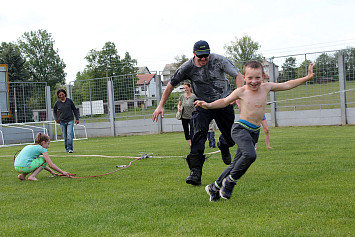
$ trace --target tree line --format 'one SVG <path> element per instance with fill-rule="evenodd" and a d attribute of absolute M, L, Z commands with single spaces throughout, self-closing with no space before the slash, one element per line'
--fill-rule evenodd
<path fill-rule="evenodd" d="M 8 73 L 10 82 L 19 82 L 23 81 L 30 82 L 46 82 L 52 89 L 64 85 L 66 74 L 64 71 L 66 65 L 59 55 L 58 49 L 54 48 L 54 40 L 51 33 L 41 29 L 36 31 L 26 32 L 15 42 L 2 42 L 0 46 L 0 64 L 8 64 Z M 101 50 L 91 49 L 85 57 L 87 64 L 83 71 L 77 73 L 76 78 L 78 80 L 106 77 L 117 75 L 136 73 L 138 68 L 136 68 L 137 60 L 131 58 L 130 54 L 126 52 L 123 58 L 119 56 L 114 42 L 106 42 Z"/>
<path fill-rule="evenodd" d="M 0 46 L 0 64 L 8 64 L 8 73 L 10 82 L 46 82 L 49 87 L 54 91 L 65 84 L 66 73 L 64 71 L 66 65 L 59 55 L 58 49 L 54 48 L 54 40 L 51 34 L 46 31 L 41 29 L 37 31 L 26 32 L 15 42 L 2 42 Z M 77 72 L 75 84 L 79 100 L 87 100 L 88 94 L 92 87 L 95 92 L 91 100 L 100 99 L 105 92 L 106 86 L 100 86 L 98 81 L 94 81 L 88 82 L 87 79 L 102 78 L 116 78 L 114 85 L 115 94 L 119 95 L 114 100 L 125 100 L 132 99 L 135 89 L 131 77 L 122 76 L 122 75 L 137 74 L 137 60 L 132 58 L 128 51 L 122 58 L 118 53 L 116 46 L 113 42 L 107 41 L 100 50 L 94 49 L 89 50 L 85 57 L 87 64 L 82 71 Z M 240 38 L 235 37 L 235 39 L 224 45 L 225 55 L 231 62 L 240 68 L 247 61 L 253 59 L 263 61 L 266 60 L 260 52 L 260 44 L 247 35 Z M 317 73 L 317 78 L 325 78 L 337 80 L 337 59 L 339 51 L 335 53 L 331 54 L 326 53 L 320 54 L 314 62 Z M 278 80 L 283 81 L 303 76 L 307 66 L 310 61 L 306 60 L 298 65 L 295 57 L 287 57 L 281 67 Z M 354 80 L 355 48 L 347 48 L 341 51 L 345 55 L 347 79 Z M 176 69 L 190 58 L 185 55 L 175 57 L 174 65 Z M 235 87 L 235 80 L 229 77 L 232 87 Z M 52 93 L 53 103 L 56 99 L 55 93 Z"/>
<path fill-rule="evenodd" d="M 346 79 L 354 81 L 355 77 L 354 71 L 355 69 L 355 48 L 349 47 L 338 51 L 330 53 L 323 53 L 318 56 L 313 63 L 315 64 L 314 71 L 317 71 L 317 76 L 309 83 L 320 83 L 325 82 L 338 81 L 339 77 L 338 70 L 338 56 L 340 53 L 344 54 L 345 62 Z M 230 43 L 224 45 L 225 55 L 229 60 L 241 70 L 245 63 L 250 60 L 257 60 L 263 63 L 268 60 L 260 52 L 261 45 L 255 41 L 248 35 L 245 35 L 240 38 L 235 37 L 234 41 L 230 41 Z M 287 57 L 281 65 L 275 65 L 279 67 L 279 76 L 277 79 L 278 83 L 305 76 L 307 71 L 308 66 L 311 61 L 307 59 L 298 64 L 296 57 Z M 184 55 L 174 57 L 175 61 L 173 64 L 176 69 L 190 59 L 185 55 Z M 170 104 L 170 109 L 174 110 L 177 103 L 177 99 L 173 97 L 168 99 L 166 104 Z M 236 86 L 235 78 L 232 78 L 227 75 L 228 78 L 232 87 L 235 88 Z M 170 100 L 175 100 L 169 102 Z"/>
<path fill-rule="evenodd" d="M 41 29 L 36 31 L 26 32 L 14 42 L 1 42 L 0 47 L 0 64 L 8 64 L 8 76 L 10 82 L 44 82 L 51 88 L 52 106 L 57 99 L 55 91 L 65 85 L 65 80 L 66 74 L 64 70 L 66 65 L 59 55 L 59 51 L 54 46 L 55 42 L 51 33 Z M 85 79 L 108 77 L 125 74 L 135 74 L 137 71 L 137 60 L 132 58 L 127 51 L 122 59 L 118 53 L 114 42 L 106 42 L 101 50 L 91 49 L 85 57 L 87 64 L 83 71 L 76 73 L 76 79 L 78 87 L 79 97 L 86 100 L 87 95 Z M 14 95 L 18 98 L 11 98 L 10 109 L 13 114 L 16 110 L 18 114 L 23 114 L 22 117 L 26 117 L 25 121 L 30 121 L 32 117 L 31 109 L 43 109 L 46 103 L 39 104 L 41 100 L 43 101 L 45 91 L 35 92 L 32 87 L 34 84 L 27 83 L 20 85 L 11 83 L 10 94 Z M 98 91 L 93 94 L 101 96 L 104 92 L 106 95 L 105 88 L 96 87 L 95 82 L 90 86 Z M 132 81 L 125 80 L 124 78 L 120 78 L 122 84 L 127 83 L 132 86 Z M 122 87 L 116 88 L 120 95 L 127 94 L 122 92 Z M 134 88 L 128 88 L 128 93 L 132 94 Z M 11 114 L 12 118 L 18 115 Z M 122 100 L 128 98 L 118 98 Z"/>
<path fill-rule="evenodd" d="M 355 67 L 355 48 L 349 47 L 332 53 L 323 53 L 318 56 L 313 63 L 315 64 L 314 70 L 317 71 L 317 77 L 322 78 L 329 78 L 338 79 L 337 69 L 338 65 L 338 56 L 340 52 L 344 54 L 346 68 L 346 77 L 349 81 L 355 79 L 354 71 Z M 248 35 L 245 35 L 239 39 L 235 36 L 235 40 L 229 43 L 224 45 L 225 55 L 230 61 L 240 69 L 248 60 L 258 60 L 264 63 L 267 59 L 260 52 L 261 45 L 255 41 Z M 312 61 L 306 60 L 297 65 L 296 57 L 287 57 L 282 65 L 276 65 L 281 67 L 279 78 L 279 81 L 285 81 L 305 76 L 306 71 L 308 64 Z M 176 69 L 189 59 L 184 55 L 180 56 L 182 57 L 176 56 L 174 65 Z M 235 84 L 233 79 L 231 77 L 231 83 Z"/>

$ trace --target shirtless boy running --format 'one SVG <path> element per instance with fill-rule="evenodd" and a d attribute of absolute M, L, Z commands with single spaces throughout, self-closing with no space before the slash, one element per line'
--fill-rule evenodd
<path fill-rule="evenodd" d="M 233 141 L 237 144 L 237 149 L 235 157 L 233 161 L 222 173 L 215 182 L 204 187 L 210 197 L 210 201 L 218 201 L 221 197 L 225 199 L 230 199 L 232 192 L 237 180 L 241 178 L 250 166 L 256 159 L 256 154 L 255 145 L 258 141 L 260 129 L 260 125 L 263 119 L 267 102 L 267 96 L 270 91 L 280 91 L 289 90 L 296 87 L 313 78 L 313 64 L 311 63 L 308 68 L 308 75 L 305 77 L 288 81 L 283 83 L 270 83 L 272 82 L 263 83 L 264 75 L 263 67 L 261 63 L 257 61 L 251 61 L 245 64 L 243 72 L 243 77 L 246 84 L 242 87 L 238 88 L 225 98 L 217 100 L 211 103 L 198 100 L 194 103 L 196 107 L 199 106 L 205 109 L 211 109 L 224 108 L 234 101 L 239 99 L 240 106 L 241 110 L 240 115 L 240 119 L 234 123 L 231 133 Z"/>

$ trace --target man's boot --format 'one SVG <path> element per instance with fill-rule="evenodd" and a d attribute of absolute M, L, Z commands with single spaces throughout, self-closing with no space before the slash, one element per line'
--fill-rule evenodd
<path fill-rule="evenodd" d="M 205 160 L 205 156 L 203 154 L 202 158 L 200 155 L 193 154 L 189 154 L 186 159 L 190 169 L 190 175 L 187 177 L 186 182 L 186 183 L 194 185 L 201 185 L 202 168 Z"/>
<path fill-rule="evenodd" d="M 186 179 L 186 183 L 194 185 L 201 185 L 201 171 L 197 168 L 192 168 L 190 174 Z"/>

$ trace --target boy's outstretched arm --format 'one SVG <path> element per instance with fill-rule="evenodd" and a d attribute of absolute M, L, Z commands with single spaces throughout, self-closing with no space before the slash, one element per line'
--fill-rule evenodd
<path fill-rule="evenodd" d="M 230 104 L 225 102 L 226 97 L 222 99 L 219 99 L 213 102 L 209 103 L 205 102 L 206 101 L 196 100 L 194 103 L 195 107 L 199 106 L 203 108 L 204 109 L 210 109 L 223 108 Z"/>
<path fill-rule="evenodd" d="M 279 91 L 288 90 L 292 89 L 296 87 L 313 78 L 315 74 L 314 72 L 313 74 L 313 69 L 314 65 L 311 63 L 310 62 L 308 69 L 308 73 L 306 77 L 298 78 L 299 79 L 290 80 L 286 82 L 282 83 L 272 83 L 272 86 L 271 91 Z"/>
<path fill-rule="evenodd" d="M 238 99 L 240 99 L 239 98 L 238 94 L 240 90 L 239 88 L 235 90 L 230 94 L 230 95 L 225 98 L 219 99 L 213 102 L 209 103 L 205 102 L 206 101 L 196 100 L 194 103 L 195 107 L 199 106 L 205 109 L 214 109 L 227 107 L 230 104 Z"/>

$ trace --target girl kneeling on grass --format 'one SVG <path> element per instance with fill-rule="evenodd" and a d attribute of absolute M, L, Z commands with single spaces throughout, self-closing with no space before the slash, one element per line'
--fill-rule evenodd
<path fill-rule="evenodd" d="M 17 156 L 14 161 L 14 166 L 16 171 L 20 173 L 17 177 L 21 180 L 25 180 L 27 174 L 32 173 L 28 178 L 28 180 L 37 181 L 36 175 L 44 169 L 51 173 L 53 175 L 58 175 L 50 169 L 51 168 L 66 176 L 69 177 L 70 173 L 63 171 L 51 161 L 50 157 L 49 157 L 47 148 L 49 147 L 50 139 L 47 135 L 38 133 L 35 139 L 35 144 L 25 146 Z M 49 166 L 50 168 L 47 168 L 47 163 Z M 41 154 L 44 157 L 40 157 Z"/>

